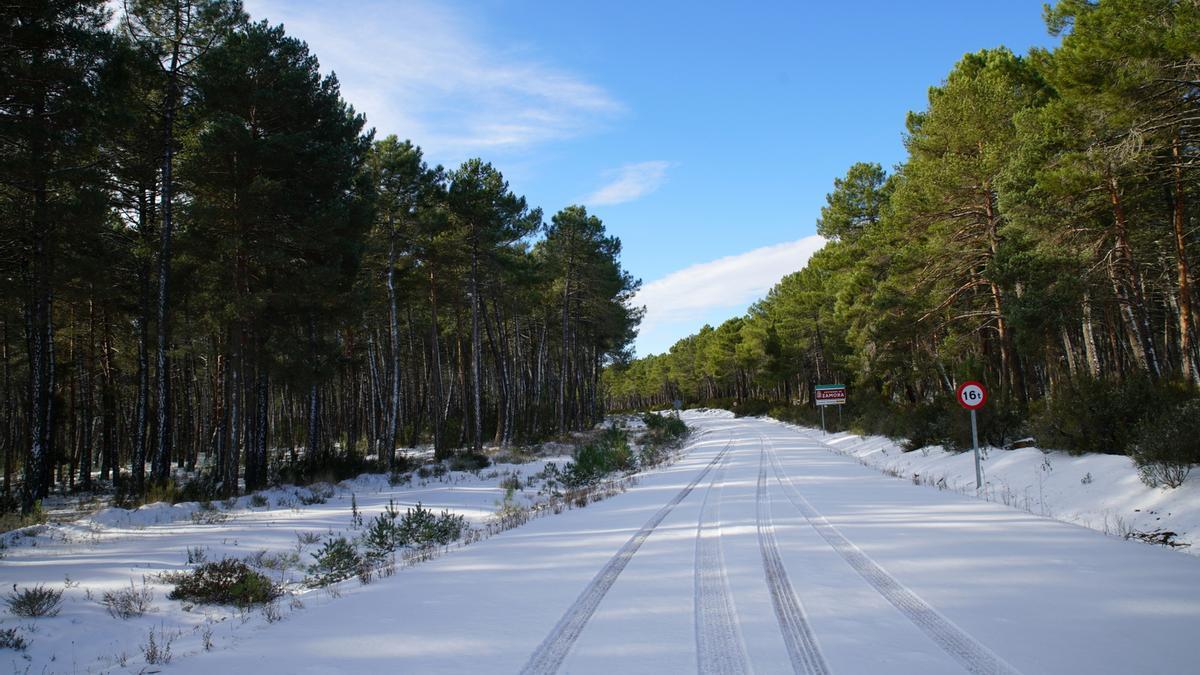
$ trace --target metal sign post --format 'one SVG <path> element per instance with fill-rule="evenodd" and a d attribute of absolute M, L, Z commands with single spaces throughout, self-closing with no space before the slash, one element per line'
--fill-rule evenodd
<path fill-rule="evenodd" d="M 840 407 L 846 403 L 846 389 L 845 385 L 839 384 L 832 384 L 830 385 L 816 385 L 814 388 L 814 401 L 821 411 L 821 424 L 823 434 L 826 433 L 825 412 L 825 406 L 834 405 L 839 406 L 839 422 L 840 420 Z"/>
<path fill-rule="evenodd" d="M 974 381 L 967 381 L 958 386 L 957 397 L 960 404 L 970 411 L 972 438 L 977 484 L 977 490 L 982 487 L 982 473 L 977 430 L 976 411 L 986 403 L 987 397 L 987 391 L 981 383 Z"/>
<path fill-rule="evenodd" d="M 970 412 L 972 439 L 974 455 L 975 469 L 977 481 L 977 490 L 981 488 L 982 484 L 982 474 L 977 431 L 976 414 L 976 410 L 971 408 Z"/>

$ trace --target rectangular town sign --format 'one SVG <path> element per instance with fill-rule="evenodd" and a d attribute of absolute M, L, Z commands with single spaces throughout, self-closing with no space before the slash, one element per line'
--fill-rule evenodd
<path fill-rule="evenodd" d="M 845 385 L 839 384 L 833 384 L 831 385 L 816 385 L 814 388 L 814 398 L 816 406 L 839 405 L 844 405 L 846 402 L 847 394 Z"/>

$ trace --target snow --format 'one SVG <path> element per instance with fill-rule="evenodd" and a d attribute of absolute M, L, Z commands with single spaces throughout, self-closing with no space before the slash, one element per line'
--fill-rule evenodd
<path fill-rule="evenodd" d="M 975 663 L 979 672 L 1180 673 L 1197 669 L 1190 641 L 1200 627 L 1200 559 L 1169 550 L 1098 533 L 994 501 L 913 483 L 906 463 L 899 479 L 863 465 L 858 455 L 896 458 L 899 450 L 879 439 L 828 436 L 766 420 L 736 419 L 722 411 L 683 412 L 696 431 L 684 457 L 672 465 L 641 474 L 627 492 L 597 503 L 538 519 L 363 586 L 351 579 L 330 591 L 307 591 L 272 624 L 260 613 L 170 602 L 152 574 L 185 567 L 187 547 L 203 547 L 210 557 L 296 550 L 298 531 L 346 533 L 352 493 L 368 519 L 390 499 L 458 511 L 480 524 L 504 496 L 496 478 L 453 473 L 445 483 L 393 487 L 381 476 L 340 484 L 328 503 L 297 508 L 294 490 L 270 491 L 270 506 L 253 508 L 245 498 L 216 518 L 197 506 L 144 508 L 128 513 L 107 512 L 15 542 L 0 566 L 5 584 L 77 582 L 58 617 L 29 620 L 0 615 L 0 628 L 19 627 L 33 643 L 27 653 L 0 651 L 0 659 L 15 672 L 139 672 L 147 667 L 138 648 L 151 628 L 176 635 L 169 673 L 521 672 L 621 673 L 707 671 L 701 646 L 711 640 L 740 647 L 732 671 L 792 672 L 798 643 L 835 673 L 956 673 Z M 1056 518 L 1085 502 L 1046 496 L 1124 486 L 1103 464 L 1077 464 L 1052 454 L 1039 496 Z M 153 613 L 127 621 L 111 618 L 92 597 L 144 576 L 156 591 Z M 1020 451 L 991 451 L 986 466 L 996 494 L 1021 494 L 1037 466 Z M 973 479 L 973 466 L 931 453 L 910 453 L 915 473 L 946 471 L 948 487 Z M 533 474 L 545 462 L 495 468 Z M 1094 481 L 1078 490 L 1067 484 L 1090 471 Z M 794 602 L 781 629 L 780 597 Z M 213 633 L 213 651 L 202 649 L 204 631 Z M 544 663 L 531 658 L 541 652 L 555 657 Z M 1106 508 L 1125 509 L 1120 495 Z M 770 551 L 779 565 L 763 567 Z"/>
<path fill-rule="evenodd" d="M 1130 457 L 1096 454 L 1075 456 L 1062 452 L 1029 447 L 1010 450 L 987 448 L 981 449 L 984 487 L 978 494 L 985 499 L 1124 538 L 1134 532 L 1149 533 L 1162 530 L 1176 532 L 1180 550 L 1200 556 L 1200 546 L 1195 545 L 1200 531 L 1200 476 L 1194 475 L 1179 488 L 1149 487 L 1142 482 Z M 919 483 L 973 495 L 977 493 L 973 452 L 958 453 L 934 446 L 905 453 L 899 444 L 885 437 L 838 433 L 821 436 L 820 431 L 785 425 L 801 433 L 814 434 L 828 446 L 871 467 Z"/>
<path fill-rule="evenodd" d="M 230 557 L 295 554 L 299 563 L 308 564 L 319 544 L 301 545 L 298 535 L 309 532 L 323 541 L 334 535 L 354 536 L 360 533 L 351 528 L 353 500 L 367 523 L 393 499 L 400 512 L 419 503 L 436 512 L 446 509 L 465 516 L 473 526 L 485 525 L 506 495 L 499 481 L 511 475 L 519 475 L 522 485 L 552 461 L 563 467 L 570 456 L 549 456 L 526 464 L 496 464 L 477 473 L 451 472 L 442 477 L 414 478 L 412 484 L 391 486 L 386 475 L 365 475 L 343 483 L 272 489 L 257 494 L 267 505 L 255 507 L 249 495 L 227 504 L 215 503 L 206 508 L 195 502 L 147 504 L 136 509 L 106 508 L 78 521 L 60 525 L 39 525 L 3 535 L 6 548 L 0 562 L 0 591 L 40 584 L 65 591 L 62 611 L 53 618 L 22 619 L 0 610 L 0 630 L 16 627 L 31 646 L 24 653 L 0 649 L 0 671 L 6 664 L 14 672 L 136 672 L 145 666 L 140 647 L 146 643 L 150 630 L 173 637 L 173 659 L 203 650 L 204 634 L 211 631 L 215 649 L 231 643 L 240 634 L 268 624 L 262 611 L 242 612 L 226 607 L 193 606 L 166 599 L 172 586 L 157 579 L 162 572 L 185 570 L 192 551 L 199 551 L 209 561 Z M 144 584 L 154 592 L 153 610 L 140 617 L 122 620 L 111 617 L 100 601 L 106 591 L 126 590 L 132 582 L 139 590 Z M 299 602 L 313 609 L 333 600 L 328 591 L 301 591 L 295 608 L 283 603 L 278 608 L 284 616 L 299 609 Z M 294 587 L 305 574 L 295 565 L 266 573 Z M 529 506 L 539 499 L 537 486 L 515 492 L 516 502 Z M 303 504 L 316 493 L 329 495 L 325 504 Z"/>

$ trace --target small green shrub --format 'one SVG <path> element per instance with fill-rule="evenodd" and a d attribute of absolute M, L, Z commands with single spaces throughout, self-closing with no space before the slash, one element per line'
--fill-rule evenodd
<path fill-rule="evenodd" d="M 480 470 L 489 466 L 492 462 L 487 456 L 480 453 L 470 452 L 465 452 L 453 455 L 450 460 L 450 469 L 454 471 L 472 472 Z"/>
<path fill-rule="evenodd" d="M 251 507 L 258 508 L 268 507 L 269 501 L 265 495 L 259 494 L 255 494 L 250 497 L 249 503 Z"/>
<path fill-rule="evenodd" d="M 1193 400 L 1174 408 L 1143 425 L 1131 450 L 1131 454 L 1138 467 L 1140 477 L 1144 483 L 1151 487 L 1164 486 L 1174 488 L 1181 486 L 1188 476 L 1193 465 L 1200 463 L 1200 400 Z"/>
<path fill-rule="evenodd" d="M 399 537 L 405 544 L 420 548 L 431 546 L 435 544 L 445 545 L 459 538 L 466 527 L 465 517 L 443 510 L 439 516 L 418 503 L 414 508 L 407 509 L 399 524 Z"/>
<path fill-rule="evenodd" d="M 564 483 L 569 487 L 578 487 L 596 483 L 612 472 L 635 469 L 633 454 L 629 446 L 627 432 L 614 426 L 604 430 L 595 442 L 583 445 L 576 450 L 574 460 L 564 471 Z"/>
<path fill-rule="evenodd" d="M 220 561 L 205 563 L 188 572 L 174 576 L 175 588 L 167 595 L 170 599 L 213 604 L 227 604 L 246 606 L 268 602 L 279 596 L 282 592 L 270 579 L 250 567 L 243 561 L 232 558 L 226 558 Z"/>
<path fill-rule="evenodd" d="M 383 513 L 376 516 L 371 522 L 362 538 L 363 545 L 366 550 L 366 558 L 376 562 L 384 560 L 392 553 L 407 543 L 404 539 L 402 530 L 396 521 L 399 516 L 393 501 L 390 500 Z"/>
<path fill-rule="evenodd" d="M 324 587 L 356 575 L 361 565 L 362 560 L 352 543 L 343 537 L 328 539 L 322 546 L 320 550 L 312 554 L 314 562 L 309 568 L 309 575 L 307 582 L 310 586 Z"/>
<path fill-rule="evenodd" d="M 665 437 L 679 437 L 685 434 L 688 429 L 681 419 L 673 415 L 663 415 L 651 413 L 643 415 L 642 420 L 646 426 L 647 430 Z"/>
<path fill-rule="evenodd" d="M 39 584 L 33 587 L 18 589 L 14 584 L 14 590 L 7 596 L 7 604 L 10 612 L 16 616 L 28 618 L 49 617 L 55 616 L 61 611 L 63 590 L 51 589 Z"/>
<path fill-rule="evenodd" d="M 647 429 L 640 439 L 641 447 L 638 459 L 639 464 L 643 467 L 655 466 L 665 460 L 668 448 L 676 446 L 688 434 L 688 428 L 678 416 L 666 414 L 646 413 L 641 418 Z"/>
<path fill-rule="evenodd" d="M 443 463 L 435 463 L 433 464 L 423 465 L 417 469 L 417 474 L 418 478 L 425 479 L 432 477 L 440 477 L 447 474 L 449 470 Z"/>

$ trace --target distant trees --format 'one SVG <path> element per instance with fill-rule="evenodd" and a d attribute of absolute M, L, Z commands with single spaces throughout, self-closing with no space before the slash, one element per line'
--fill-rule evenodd
<path fill-rule="evenodd" d="M 966 55 L 929 95 L 927 109 L 909 115 L 905 140 L 909 157 L 889 176 L 877 165 L 858 163 L 835 182 L 817 227 L 831 241 L 801 270 L 786 277 L 744 316 L 679 341 L 667 354 L 611 367 L 605 375 L 607 401 L 611 407 L 662 405 L 672 398 L 809 403 L 813 384 L 840 380 L 851 384 L 851 416 L 866 429 L 952 442 L 950 396 L 959 380 L 980 377 L 994 390 L 986 435 L 997 444 L 1040 429 L 1049 443 L 1062 436 L 1060 400 L 1074 400 L 1080 390 L 1117 398 L 1135 390 L 1173 405 L 1184 390 L 1194 397 L 1197 372 L 1195 272 L 1197 207 L 1200 185 L 1196 87 L 1200 77 L 1200 10 L 1195 3 L 1166 0 L 1063 0 L 1047 10 L 1048 27 L 1063 38 L 1060 47 L 1019 57 L 1002 48 Z M 1093 449 L 1117 453 L 1129 449 L 1116 442 Z M 1081 404 L 1078 415 L 1100 415 Z M 1118 385 L 1146 379 L 1146 387 Z"/>
<path fill-rule="evenodd" d="M 620 245 L 593 216 L 572 237 L 570 263 L 563 263 L 555 227 L 541 242 L 542 216 L 511 190 L 498 169 L 476 158 L 451 171 L 426 165 L 419 147 L 391 136 L 377 142 L 303 43 L 267 23 L 251 23 L 235 1 L 184 2 L 137 0 L 114 25 L 104 2 L 17 3 L 0 9 L 0 106 L 0 289 L 0 459 L 4 460 L 3 508 L 30 508 L 51 489 L 92 489 L 96 480 L 135 497 L 172 479 L 176 470 L 196 471 L 210 497 L 258 488 L 273 480 L 362 466 L 369 454 L 391 469 L 397 447 L 430 441 L 442 458 L 456 448 L 525 442 L 592 423 L 602 411 L 597 382 L 602 364 L 625 353 L 639 315 L 624 305 L 637 284 L 619 267 Z"/>

